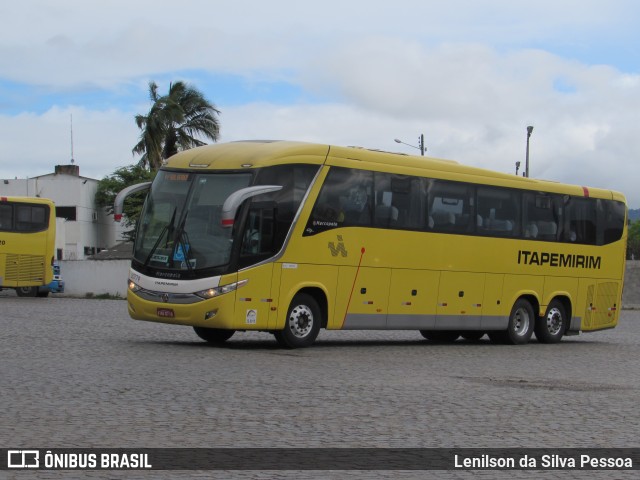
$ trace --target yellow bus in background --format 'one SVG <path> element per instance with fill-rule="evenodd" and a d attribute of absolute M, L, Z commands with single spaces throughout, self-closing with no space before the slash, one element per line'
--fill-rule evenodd
<path fill-rule="evenodd" d="M 19 296 L 46 296 L 49 291 L 46 287 L 53 281 L 54 273 L 56 224 L 55 205 L 51 200 L 39 198 L 25 197 L 14 197 L 0 196 L 0 288 L 14 288 Z"/>
<path fill-rule="evenodd" d="M 312 345 L 320 329 L 411 329 L 436 342 L 481 338 L 486 334 L 496 343 L 525 344 L 534 333 L 539 342 L 554 343 L 566 335 L 611 328 L 618 323 L 623 283 L 627 231 L 625 198 L 618 192 L 526 178 L 461 165 L 450 161 L 348 147 L 267 141 L 218 144 L 185 151 L 171 157 L 152 183 L 139 221 L 129 278 L 128 311 L 134 319 L 193 326 L 198 336 L 212 343 L 224 342 L 237 331 L 257 330 L 272 332 L 282 346 L 292 348 Z M 127 188 L 116 198 L 115 211 L 119 216 L 125 196 L 150 186 L 143 184 Z"/>

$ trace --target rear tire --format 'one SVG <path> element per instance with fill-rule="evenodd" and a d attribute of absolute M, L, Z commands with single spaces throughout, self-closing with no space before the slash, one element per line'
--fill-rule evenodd
<path fill-rule="evenodd" d="M 22 287 L 16 288 L 16 292 L 18 296 L 23 297 L 36 297 L 38 293 L 38 288 L 34 286 L 30 286 L 32 287 Z"/>
<path fill-rule="evenodd" d="M 219 345 L 225 342 L 235 334 L 235 330 L 218 329 L 213 328 L 199 327 L 193 327 L 196 334 L 202 339 L 209 343 Z"/>
<path fill-rule="evenodd" d="M 292 349 L 307 347 L 313 344 L 317 337 L 322 323 L 322 313 L 316 301 L 311 295 L 304 293 L 298 293 L 293 299 L 288 309 L 284 329 L 274 332 L 275 340 L 283 347 Z"/>
<path fill-rule="evenodd" d="M 564 306 L 559 300 L 553 300 L 549 305 L 545 313 L 544 317 L 538 317 L 536 321 L 535 330 L 535 335 L 539 342 L 544 343 L 558 343 L 562 338 L 566 328 L 567 320 Z"/>
<path fill-rule="evenodd" d="M 456 331 L 442 330 L 420 330 L 420 332 L 424 338 L 435 343 L 451 343 L 457 340 L 460 336 L 460 332 Z"/>

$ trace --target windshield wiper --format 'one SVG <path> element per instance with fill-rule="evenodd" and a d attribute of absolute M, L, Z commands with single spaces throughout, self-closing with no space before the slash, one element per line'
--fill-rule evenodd
<path fill-rule="evenodd" d="M 150 262 L 152 257 L 156 251 L 161 242 L 164 235 L 167 234 L 167 242 L 169 239 L 170 234 L 169 231 L 173 226 L 173 224 L 176 215 L 177 207 L 175 207 L 170 221 L 164 226 L 159 235 L 157 239 L 149 253 L 143 265 L 146 267 Z"/>
<path fill-rule="evenodd" d="M 176 231 L 175 238 L 175 247 L 173 255 L 173 259 L 175 262 L 175 254 L 179 248 L 182 250 L 182 255 L 188 271 L 192 271 L 193 267 L 190 263 L 190 255 L 189 251 L 191 247 L 189 238 L 187 233 L 185 230 L 186 221 L 189 214 L 188 209 Z"/>

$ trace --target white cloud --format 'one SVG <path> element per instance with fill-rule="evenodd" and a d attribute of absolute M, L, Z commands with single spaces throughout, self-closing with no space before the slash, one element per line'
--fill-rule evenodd
<path fill-rule="evenodd" d="M 24 113 L 16 116 L 0 116 L 0 178 L 23 178 L 52 173 L 55 165 L 71 163 L 71 115 L 73 115 L 73 156 L 76 164 L 80 166 L 80 175 L 96 178 L 100 178 L 113 172 L 118 167 L 136 162 L 130 151 L 137 140 L 137 133 L 132 114 L 113 110 L 101 112 L 97 111 L 90 111 L 80 107 L 59 108 L 55 107 L 41 115 Z"/>
<path fill-rule="evenodd" d="M 329 0 L 311 5 L 291 0 L 218 2 L 186 1 L 179 10 L 155 1 L 112 1 L 100 6 L 80 1 L 9 3 L 0 6 L 0 16 L 11 19 L 0 32 L 0 79 L 46 87 L 71 89 L 92 84 L 114 90 L 132 83 L 140 85 L 140 104 L 125 108 L 94 111 L 88 106 L 51 106 L 42 114 L 0 115 L 0 177 L 48 174 L 55 164 L 70 160 L 69 113 L 74 114 L 75 156 L 82 174 L 99 178 L 135 161 L 130 152 L 138 137 L 132 115 L 146 111 L 146 80 L 178 71 L 195 70 L 292 81 L 299 89 L 326 99 L 326 103 L 276 105 L 266 102 L 227 107 L 216 100 L 216 91 L 206 93 L 222 109 L 222 141 L 246 138 L 277 138 L 413 151 L 392 142 L 396 136 L 412 144 L 424 132 L 429 154 L 511 173 L 517 160 L 523 161 L 527 124 L 536 126 L 531 141 L 531 171 L 533 176 L 622 190 L 635 208 L 640 204 L 633 173 L 640 151 L 636 130 L 640 82 L 638 72 L 613 65 L 619 52 L 638 42 L 633 21 L 640 7 L 635 2 L 582 0 L 528 2 L 453 0 L 446 2 L 405 1 L 360 3 Z"/>

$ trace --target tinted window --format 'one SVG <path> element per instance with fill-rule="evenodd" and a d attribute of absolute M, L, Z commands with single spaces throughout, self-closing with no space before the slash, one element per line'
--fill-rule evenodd
<path fill-rule="evenodd" d="M 13 209 L 11 205 L 5 204 L 0 204 L 0 230 L 8 231 L 12 230 L 13 226 Z"/>
<path fill-rule="evenodd" d="M 375 172 L 375 193 L 374 226 L 384 228 L 422 230 L 426 227 L 427 217 L 427 204 L 426 179 L 415 177 Z"/>
<path fill-rule="evenodd" d="M 562 215 L 562 200 L 557 196 L 540 192 L 525 192 L 523 195 L 523 237 L 528 238 L 542 240 L 554 241 L 558 239 L 562 224 L 561 213 Z"/>
<path fill-rule="evenodd" d="M 596 227 L 597 223 L 596 204 L 595 200 L 587 198 L 570 197 L 566 199 L 564 212 L 565 218 L 565 228 L 562 236 L 564 241 L 574 243 L 587 244 L 596 245 Z"/>
<path fill-rule="evenodd" d="M 276 254 L 282 247 L 301 203 L 319 167 L 312 165 L 282 165 L 273 167 L 266 167 L 259 171 L 254 185 L 276 185 L 284 187 L 275 192 L 258 195 L 252 198 L 245 224 L 240 253 L 240 267 L 251 265 Z"/>
<path fill-rule="evenodd" d="M 446 233 L 466 233 L 473 232 L 475 223 L 474 219 L 475 213 L 473 205 L 474 192 L 471 185 L 458 182 L 454 182 L 435 180 L 429 184 L 429 210 L 428 225 L 431 230 Z"/>
<path fill-rule="evenodd" d="M 520 235 L 520 212 L 521 196 L 520 192 L 513 190 L 494 187 L 477 187 L 477 207 L 476 222 L 478 233 L 499 236 L 515 237 Z"/>
<path fill-rule="evenodd" d="M 328 174 L 312 212 L 304 234 L 313 234 L 333 228 L 348 226 L 372 226 L 372 220 L 373 172 L 358 170 L 332 167 Z"/>
<path fill-rule="evenodd" d="M 22 205 L 18 204 L 14 206 L 15 208 L 15 223 L 14 230 L 21 232 L 34 232 L 46 230 L 48 225 L 48 207 L 41 205 Z"/>
<path fill-rule="evenodd" d="M 624 203 L 615 201 L 598 200 L 600 208 L 602 212 L 600 216 L 601 220 L 599 230 L 602 231 L 602 240 L 597 243 L 608 244 L 621 239 L 623 233 L 626 214 L 626 208 Z"/>

